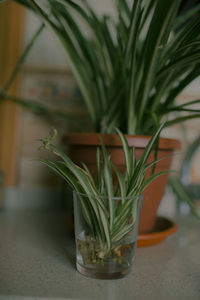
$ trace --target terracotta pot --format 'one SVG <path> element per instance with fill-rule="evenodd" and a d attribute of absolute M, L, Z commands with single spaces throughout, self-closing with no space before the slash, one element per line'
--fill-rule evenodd
<path fill-rule="evenodd" d="M 96 150 L 97 146 L 100 146 L 100 137 L 102 138 L 109 154 L 111 154 L 111 159 L 118 167 L 122 171 L 125 169 L 124 158 L 121 142 L 118 135 L 114 134 L 109 135 L 94 133 L 74 133 L 66 135 L 63 139 L 64 144 L 68 144 L 68 154 L 74 162 L 80 165 L 83 161 L 93 174 L 96 175 Z M 143 203 L 139 231 L 141 233 L 151 232 L 153 230 L 159 205 L 164 194 L 168 178 L 168 174 L 164 174 L 151 183 L 144 193 Z M 180 149 L 180 142 L 176 140 L 172 139 L 160 138 L 159 143 L 158 159 L 159 158 L 172 154 L 175 149 Z M 140 157 L 150 138 L 147 136 L 140 136 L 126 135 L 129 146 L 135 146 L 136 150 L 136 156 Z M 169 169 L 172 161 L 172 156 L 157 163 L 156 172 Z M 153 150 L 147 162 L 151 162 L 154 158 L 154 152 Z M 150 168 L 146 177 L 148 177 L 151 171 Z"/>

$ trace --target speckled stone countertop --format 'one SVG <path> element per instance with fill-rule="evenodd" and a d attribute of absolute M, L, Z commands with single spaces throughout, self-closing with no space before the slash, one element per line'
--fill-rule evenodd
<path fill-rule="evenodd" d="M 152 247 L 137 249 L 135 261 L 131 273 L 126 278 L 107 281 L 86 278 L 78 273 L 75 268 L 75 251 L 73 239 L 68 236 L 65 223 L 65 213 L 58 209 L 27 209 L 18 209 L 14 208 L 0 210 L 0 300 L 8 300 L 58 299 L 74 299 L 131 300 L 136 299 L 172 300 L 185 299 L 200 300 L 200 223 L 193 218 L 176 218 L 179 228 L 178 232 L 159 245 Z"/>

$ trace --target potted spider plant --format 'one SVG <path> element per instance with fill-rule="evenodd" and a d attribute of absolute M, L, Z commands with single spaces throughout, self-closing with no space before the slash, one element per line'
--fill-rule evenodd
<path fill-rule="evenodd" d="M 92 5 L 92 1 L 54 0 L 47 0 L 40 2 L 33 0 L 15 0 L 26 6 L 39 16 L 44 26 L 48 27 L 55 35 L 63 47 L 83 96 L 94 133 L 90 134 L 68 134 L 63 141 L 69 145 L 69 153 L 72 160 L 80 165 L 82 160 L 96 174 L 95 159 L 96 148 L 99 144 L 99 136 L 101 136 L 115 163 L 119 162 L 119 167 L 123 169 L 124 164 L 120 139 L 115 133 L 115 127 L 119 128 L 127 137 L 129 146 L 136 146 L 136 153 L 137 157 L 141 156 L 153 132 L 165 118 L 169 120 L 165 123 L 165 127 L 193 118 L 200 118 L 200 111 L 189 106 L 199 103 L 199 99 L 179 105 L 174 101 L 181 91 L 200 74 L 200 10 L 199 5 L 195 5 L 187 10 L 180 10 L 182 1 L 134 0 L 117 0 L 113 1 L 114 16 L 106 14 L 99 16 Z M 143 207 L 140 228 L 141 233 L 153 230 L 157 210 L 165 189 L 167 174 L 150 185 L 144 194 Z M 180 148 L 179 142 L 171 139 L 160 139 L 158 147 L 158 157 L 171 153 L 176 149 Z M 158 171 L 170 166 L 171 158 L 164 162 L 160 162 L 157 166 Z"/>
<path fill-rule="evenodd" d="M 169 171 L 164 171 L 153 174 L 147 179 L 145 175 L 148 169 L 157 163 L 157 159 L 148 164 L 147 162 L 149 155 L 163 125 L 161 125 L 157 132 L 152 136 L 141 157 L 137 160 L 134 146 L 130 149 L 126 137 L 117 129 L 118 134 L 123 146 L 123 152 L 126 163 L 125 171 L 122 174 L 115 164 L 112 163 L 110 158 L 102 141 L 101 142 L 101 147 L 97 149 L 97 164 L 98 176 L 94 177 L 85 164 L 81 167 L 73 163 L 69 157 L 52 143 L 56 135 L 56 131 L 48 137 L 41 140 L 42 142 L 40 149 L 49 151 L 59 157 L 59 161 L 45 160 L 39 160 L 58 174 L 71 186 L 74 191 L 75 233 L 77 254 L 76 259 L 77 268 L 79 272 L 90 277 L 110 279 L 122 277 L 129 273 L 135 253 L 137 242 L 138 223 L 140 214 L 141 204 L 141 195 L 145 188 L 155 179 Z M 114 182 L 114 173 L 118 183 Z"/>

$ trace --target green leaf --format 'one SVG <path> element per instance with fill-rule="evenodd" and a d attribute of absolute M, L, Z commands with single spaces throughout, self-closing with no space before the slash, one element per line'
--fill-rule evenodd
<path fill-rule="evenodd" d="M 97 158 L 96 161 L 97 159 L 97 168 L 98 180 L 100 180 L 101 174 L 101 158 L 100 149 L 101 148 L 97 147 L 97 156 L 96 154 Z"/>
<path fill-rule="evenodd" d="M 114 219 L 114 200 L 113 202 L 114 192 L 112 178 L 112 174 L 111 163 L 109 159 L 104 145 L 102 141 L 101 142 L 102 149 L 104 160 L 104 176 L 105 186 L 107 191 L 108 197 L 109 206 L 110 226 L 110 230 L 112 230 Z"/>
<path fill-rule="evenodd" d="M 173 171 L 167 170 L 163 171 L 161 171 L 157 173 L 152 175 L 147 179 L 145 181 L 141 188 L 141 192 L 143 192 L 150 184 L 151 183 L 157 178 L 161 176 L 162 175 L 172 172 Z"/>
<path fill-rule="evenodd" d="M 14 81 L 21 67 L 28 55 L 34 44 L 40 35 L 44 28 L 45 27 L 43 23 L 36 31 L 33 35 L 31 39 L 27 45 L 26 46 L 22 54 L 16 64 L 9 78 L 4 86 L 3 90 L 5 94 L 6 94 L 11 85 Z"/>
<path fill-rule="evenodd" d="M 128 175 L 130 178 L 132 175 L 132 162 L 130 150 L 127 140 L 124 136 L 119 129 L 116 129 L 117 132 L 119 136 L 122 143 L 124 155 L 125 163 Z"/>
<path fill-rule="evenodd" d="M 190 120 L 191 119 L 200 118 L 200 113 L 196 114 L 194 114 L 186 116 L 178 117 L 171 120 L 167 122 L 166 121 L 165 127 L 168 127 L 178 123 L 180 123 L 184 121 Z"/>
<path fill-rule="evenodd" d="M 113 163 L 112 166 L 114 170 L 117 177 L 120 189 L 120 196 L 122 199 L 122 205 L 125 201 L 126 195 L 126 185 L 124 177 L 120 172 L 117 167 L 116 167 Z"/>
<path fill-rule="evenodd" d="M 135 169 L 134 174 L 131 179 L 128 186 L 128 193 L 132 193 L 135 189 L 135 186 L 138 186 L 143 179 L 144 178 L 145 166 L 150 155 L 153 147 L 156 141 L 159 136 L 161 131 L 165 125 L 165 123 L 161 124 L 157 131 L 152 136 L 144 150 L 142 155 L 138 161 Z"/>
<path fill-rule="evenodd" d="M 168 155 L 167 155 L 155 160 L 154 160 L 151 162 L 147 164 L 146 163 L 145 170 L 145 171 L 150 168 L 154 166 L 159 162 L 168 158 L 171 158 L 178 154 L 181 154 L 179 153 L 173 153 Z"/>
<path fill-rule="evenodd" d="M 141 157 L 137 166 L 137 170 L 141 168 L 145 163 L 146 165 L 147 159 L 148 159 L 153 147 L 155 143 L 166 123 L 165 121 L 164 123 L 162 123 L 152 136 L 144 150 L 144 151 Z"/>
<path fill-rule="evenodd" d="M 135 225 L 136 224 L 132 223 L 131 224 L 124 226 L 124 228 L 119 232 L 115 235 L 113 237 L 113 242 L 118 242 L 123 239 L 126 235 L 132 231 Z"/>
<path fill-rule="evenodd" d="M 178 105 L 170 106 L 166 109 L 171 112 L 172 111 L 183 111 L 196 112 L 200 112 L 200 109 L 191 109 L 186 107 L 188 106 L 192 106 L 190 105 L 198 104 L 200 103 L 200 99 L 195 100 L 191 101 L 190 101 L 181 105 Z"/>
<path fill-rule="evenodd" d="M 182 26 L 189 20 L 193 17 L 194 17 L 194 15 L 200 11 L 200 6 L 198 3 L 197 5 L 193 5 L 195 6 L 193 7 L 180 15 L 181 16 L 178 16 L 175 23 L 175 27 L 178 28 Z"/>
<path fill-rule="evenodd" d="M 159 52 L 159 47 L 162 40 L 166 34 L 168 35 L 167 29 L 168 27 L 168 23 L 173 14 L 177 6 L 177 2 L 173 0 L 162 2 L 164 1 L 157 1 L 155 8 L 148 31 L 144 47 L 144 63 L 143 67 L 144 67 L 143 71 L 144 73 L 142 89 L 142 94 L 140 99 L 139 116 L 138 115 L 140 122 L 146 108 L 149 93 L 151 88 L 151 84 L 153 79 L 155 70 L 156 62 Z"/>
<path fill-rule="evenodd" d="M 78 183 L 75 176 L 66 168 L 63 171 L 64 166 L 60 162 L 56 162 L 48 160 L 41 159 L 37 159 L 37 161 L 42 163 L 49 167 L 51 169 L 59 175 L 71 186 L 77 191 L 80 192 L 82 192 L 81 186 Z"/>
<path fill-rule="evenodd" d="M 191 212 L 194 216 L 200 220 L 200 216 L 194 204 L 191 200 L 180 180 L 176 178 L 170 178 L 169 180 L 169 184 L 174 192 L 178 198 L 180 200 L 186 203 L 190 208 Z"/>

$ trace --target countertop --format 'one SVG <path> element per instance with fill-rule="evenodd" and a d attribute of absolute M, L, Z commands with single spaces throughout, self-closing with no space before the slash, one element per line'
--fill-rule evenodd
<path fill-rule="evenodd" d="M 179 228 L 178 232 L 159 245 L 151 247 L 137 249 L 132 271 L 126 278 L 115 280 L 100 280 L 87 278 L 77 272 L 75 268 L 75 250 L 73 238 L 68 235 L 65 222 L 65 213 L 59 209 L 37 208 L 18 209 L 14 208 L 0 210 L 0 300 L 13 299 L 12 300 L 49 298 L 54 299 L 97 299 L 108 300 L 159 299 L 182 300 L 187 299 L 200 300 L 200 223 L 192 217 L 177 217 L 176 220 Z"/>

